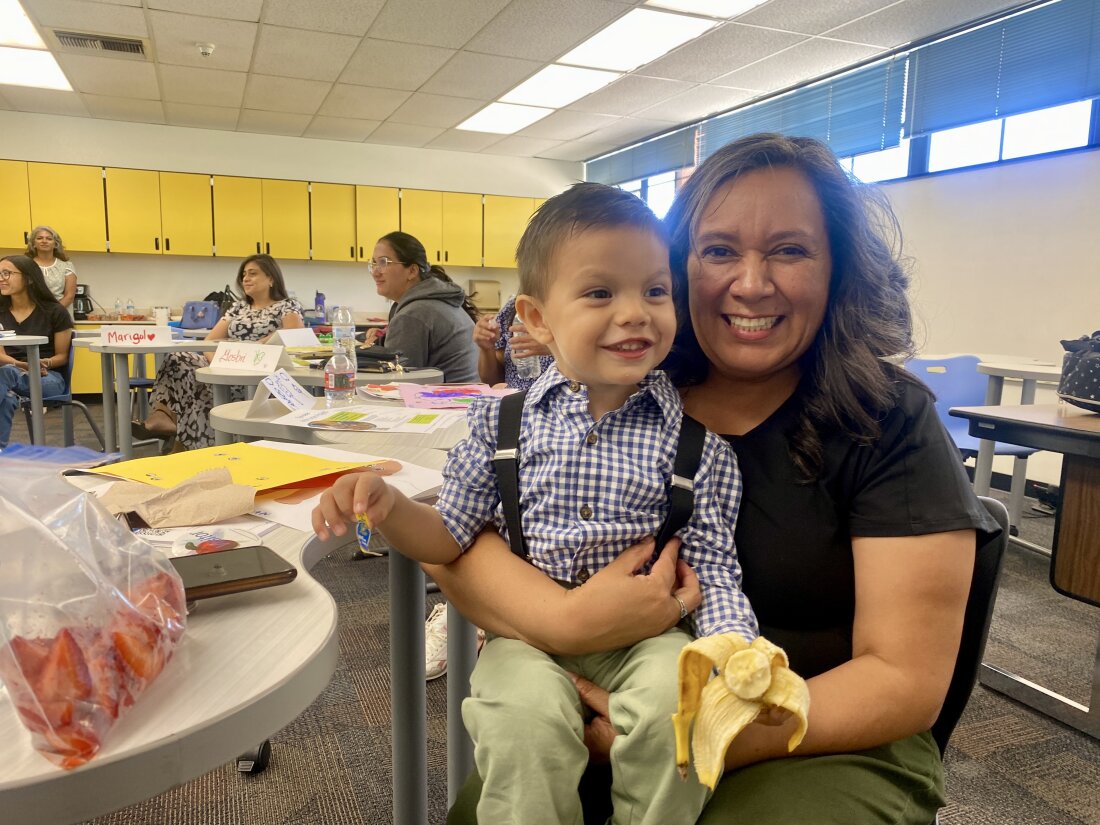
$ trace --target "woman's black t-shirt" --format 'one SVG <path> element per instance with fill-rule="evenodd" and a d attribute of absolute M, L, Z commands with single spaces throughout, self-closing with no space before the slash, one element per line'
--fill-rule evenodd
<path fill-rule="evenodd" d="M 801 402 L 798 391 L 765 421 L 744 436 L 726 436 L 736 453 L 744 482 L 736 534 L 736 546 L 743 573 L 743 588 L 760 622 L 762 634 L 786 650 L 795 671 L 808 678 L 850 660 L 855 598 L 851 537 L 909 536 L 968 529 L 994 535 L 1000 529 L 973 493 L 957 450 L 937 417 L 930 394 L 906 381 L 899 381 L 897 405 L 881 420 L 882 435 L 871 445 L 860 445 L 841 432 L 823 433 L 823 472 L 813 483 L 801 483 L 789 453 L 790 433 L 794 431 Z"/>
<path fill-rule="evenodd" d="M 10 310 L 0 310 L 0 327 L 6 330 L 15 330 L 19 335 L 44 336 L 48 338 L 48 342 L 39 346 L 39 354 L 42 359 L 48 358 L 54 355 L 54 333 L 73 328 L 74 323 L 67 310 L 59 303 L 50 302 L 41 306 L 36 305 L 33 311 L 21 322 L 16 321 Z M 0 344 L 8 355 L 22 361 L 26 361 L 26 347 L 12 345 L 6 347 L 1 337 Z"/>

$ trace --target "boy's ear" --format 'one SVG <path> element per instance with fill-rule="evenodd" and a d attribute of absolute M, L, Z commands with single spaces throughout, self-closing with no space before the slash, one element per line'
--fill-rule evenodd
<path fill-rule="evenodd" d="M 524 294 L 519 294 L 516 299 L 516 311 L 517 317 L 525 326 L 529 334 L 542 345 L 549 346 L 553 339 L 552 333 L 546 325 L 541 303 L 534 297 Z"/>

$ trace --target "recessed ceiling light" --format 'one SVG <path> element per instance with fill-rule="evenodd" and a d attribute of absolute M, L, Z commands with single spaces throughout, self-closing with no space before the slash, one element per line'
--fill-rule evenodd
<path fill-rule="evenodd" d="M 0 47 L 0 84 L 37 87 L 41 88 L 71 91 L 71 86 L 51 53 L 44 51 L 22 48 Z"/>
<path fill-rule="evenodd" d="M 500 134 L 511 134 L 551 114 L 555 110 L 547 108 L 496 102 L 490 104 L 454 128 L 459 130 L 476 131 Z"/>
<path fill-rule="evenodd" d="M 646 0 L 645 5 L 654 7 L 724 19 L 730 19 L 738 16 L 762 4 L 766 0 Z"/>
<path fill-rule="evenodd" d="M 591 37 L 556 62 L 596 68 L 628 72 L 654 60 L 675 48 L 699 36 L 717 24 L 718 21 L 642 9 L 634 9 Z"/>
<path fill-rule="evenodd" d="M 621 73 L 553 64 L 547 66 L 530 78 L 500 98 L 502 102 L 560 108 L 605 86 L 622 76 Z"/>
<path fill-rule="evenodd" d="M 46 46 L 20 4 L 17 0 L 0 0 L 0 46 L 18 46 L 45 50 Z"/>

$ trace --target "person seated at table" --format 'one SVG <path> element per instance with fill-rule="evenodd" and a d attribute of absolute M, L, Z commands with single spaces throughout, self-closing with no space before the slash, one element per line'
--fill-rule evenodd
<path fill-rule="evenodd" d="M 519 390 L 525 390 L 533 384 L 538 376 L 526 377 L 519 374 L 513 359 L 535 356 L 540 358 L 540 375 L 553 363 L 553 357 L 548 349 L 527 333 L 525 325 L 517 316 L 514 296 L 508 299 L 496 315 L 483 315 L 478 319 L 473 332 L 473 339 L 478 348 L 478 370 L 482 382 L 492 385 L 500 385 Z"/>
<path fill-rule="evenodd" d="M 77 278 L 75 270 L 64 248 L 61 238 L 55 230 L 48 226 L 36 226 L 30 234 L 25 254 L 33 259 L 42 271 L 48 288 L 66 310 L 72 306 L 76 294 Z"/>
<path fill-rule="evenodd" d="M 132 421 L 132 432 L 136 438 L 176 438 L 183 447 L 192 449 L 214 445 L 214 435 L 209 420 L 209 412 L 214 402 L 211 386 L 197 380 L 195 369 L 207 366 L 213 358 L 213 353 L 180 352 L 167 355 L 158 371 L 151 395 L 151 411 L 146 421 Z M 235 302 L 204 338 L 209 341 L 231 340 L 265 344 L 276 330 L 303 328 L 302 307 L 296 298 L 289 298 L 280 266 L 270 255 L 258 254 L 246 258 L 239 267 L 236 283 L 246 297 Z M 243 399 L 243 391 L 235 387 L 233 392 Z"/>
<path fill-rule="evenodd" d="M 580 586 L 634 542 L 658 533 L 667 514 L 681 427 L 687 427 L 679 395 L 659 366 L 672 346 L 677 322 L 663 225 L 644 203 L 626 191 L 599 183 L 580 183 L 543 203 L 532 219 L 517 248 L 521 290 L 516 305 L 531 334 L 554 353 L 554 364 L 535 382 L 523 400 L 518 446 L 518 499 L 529 562 L 567 587 Z M 750 642 L 758 636 L 757 622 L 742 592 L 733 536 L 741 484 L 733 452 L 718 435 L 704 432 L 693 483 L 694 506 L 680 531 L 682 556 L 697 569 L 704 599 L 692 621 L 622 649 L 558 658 L 516 639 L 489 638 L 476 664 L 462 713 L 486 787 L 478 808 L 479 822 L 578 822 L 582 811 L 577 786 L 589 758 L 581 735 L 584 720 L 569 670 L 583 673 L 611 689 L 621 735 L 611 759 L 616 791 L 613 822 L 691 825 L 704 807 L 709 789 L 694 777 L 684 782 L 676 766 L 672 715 L 677 709 L 677 662 L 682 648 L 697 636 L 733 633 Z M 413 502 L 373 473 L 347 474 L 322 496 L 312 518 L 320 535 L 362 512 L 400 552 L 427 564 L 446 564 L 458 557 L 487 524 L 501 525 L 501 497 L 494 465 L 501 400 L 488 398 L 469 409 L 470 435 L 450 452 L 436 505 Z"/>
<path fill-rule="evenodd" d="M 48 287 L 41 269 L 31 258 L 23 255 L 10 255 L 0 259 L 0 329 L 12 330 L 21 335 L 43 336 L 49 340 L 39 347 L 42 396 L 60 395 L 66 391 L 66 383 L 62 370 L 68 362 L 74 321 Z M 0 448 L 7 447 L 14 415 L 22 399 L 30 396 L 27 348 L 20 346 L 1 346 L 4 339 L 0 337 Z"/>
<path fill-rule="evenodd" d="M 792 669 L 807 679 L 811 695 L 809 731 L 792 755 L 786 749 L 794 724 L 750 724 L 733 742 L 726 756 L 727 769 L 699 824 L 928 825 L 944 800 L 943 763 L 929 729 L 940 712 L 956 660 L 977 543 L 999 530 L 973 493 L 956 451 L 938 419 L 930 393 L 889 358 L 912 352 L 912 321 L 905 274 L 894 245 L 897 223 L 882 196 L 848 176 L 828 147 L 813 139 L 766 134 L 743 137 L 719 149 L 693 172 L 668 213 L 671 265 L 681 326 L 666 368 L 681 390 L 686 412 L 732 443 L 745 484 L 735 534 L 744 587 L 765 636 L 787 650 Z M 678 623 L 679 600 L 694 608 L 700 596 L 693 571 L 678 562 L 670 543 L 647 576 L 634 575 L 634 566 L 653 552 L 652 544 L 630 549 L 579 587 L 568 591 L 516 556 L 489 530 L 452 565 L 427 568 L 444 593 L 473 623 L 562 656 L 623 647 Z M 583 736 L 599 753 L 615 752 L 621 722 L 603 690 L 577 676 L 579 696 L 595 713 Z M 447 818 L 452 825 L 473 823 L 482 779 L 473 775 Z"/>
<path fill-rule="evenodd" d="M 472 339 L 472 329 L 479 315 L 462 288 L 453 282 L 440 265 L 429 265 L 423 244 L 413 236 L 396 230 L 380 238 L 374 247 L 372 259 L 368 263 L 368 273 L 374 278 L 378 294 L 394 302 L 389 313 L 389 322 L 382 342 L 388 348 L 400 351 L 405 365 L 411 368 L 439 368 L 443 373 L 443 381 L 450 383 L 478 382 L 478 350 Z"/>

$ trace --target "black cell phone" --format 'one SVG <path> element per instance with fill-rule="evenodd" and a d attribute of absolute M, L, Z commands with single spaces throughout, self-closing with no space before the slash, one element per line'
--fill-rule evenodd
<path fill-rule="evenodd" d="M 274 586 L 291 582 L 296 577 L 297 571 L 295 567 L 266 546 L 248 546 L 205 554 L 170 558 L 171 562 L 183 580 L 186 600 L 190 601 Z"/>

